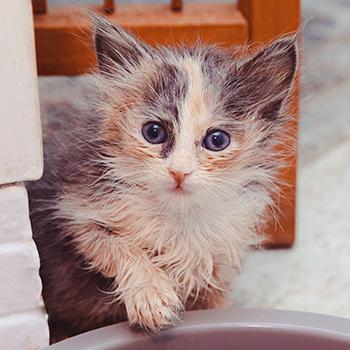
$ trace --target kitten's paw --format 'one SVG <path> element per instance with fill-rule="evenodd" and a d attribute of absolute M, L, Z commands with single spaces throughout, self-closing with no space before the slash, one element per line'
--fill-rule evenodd
<path fill-rule="evenodd" d="M 133 327 L 145 329 L 147 331 L 152 332 L 156 332 L 162 329 L 172 326 L 175 322 L 179 320 L 183 309 L 183 307 L 175 291 L 171 287 L 161 288 L 155 285 L 150 286 L 142 289 L 132 296 L 133 297 L 126 298 L 125 303 L 126 308 L 130 325 Z"/>

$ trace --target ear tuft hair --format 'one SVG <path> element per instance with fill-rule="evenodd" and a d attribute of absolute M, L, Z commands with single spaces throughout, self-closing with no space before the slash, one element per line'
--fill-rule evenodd
<path fill-rule="evenodd" d="M 295 37 L 287 37 L 278 40 L 263 48 L 251 58 L 243 63 L 238 69 L 236 73 L 244 82 L 241 86 L 246 87 L 240 93 L 245 95 L 246 102 L 253 108 L 258 109 L 260 116 L 268 120 L 273 120 L 278 117 L 283 102 L 287 97 L 292 85 L 297 67 L 297 50 Z"/>
<path fill-rule="evenodd" d="M 279 89 L 288 89 L 292 83 L 297 64 L 297 52 L 295 38 L 291 37 L 292 38 L 283 38 L 276 41 L 262 49 L 251 59 L 240 68 L 248 74 L 260 74 L 261 79 L 267 78 L 270 73 Z"/>
<path fill-rule="evenodd" d="M 101 17 L 96 16 L 94 19 L 94 40 L 98 64 L 101 74 L 114 74 L 121 70 L 131 72 L 134 67 L 139 65 L 147 56 L 151 56 L 155 53 L 154 49 L 147 45 L 125 30 Z"/>

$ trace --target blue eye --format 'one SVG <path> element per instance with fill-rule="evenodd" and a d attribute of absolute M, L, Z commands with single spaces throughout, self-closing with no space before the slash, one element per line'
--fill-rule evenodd
<path fill-rule="evenodd" d="M 159 144 L 164 143 L 167 137 L 167 133 L 165 129 L 160 123 L 156 122 L 149 122 L 142 126 L 142 134 L 146 141 L 153 144 Z"/>
<path fill-rule="evenodd" d="M 230 135 L 226 132 L 222 130 L 210 130 L 212 131 L 208 132 L 203 141 L 203 147 L 209 150 L 214 151 L 221 151 L 228 147 L 230 143 Z"/>

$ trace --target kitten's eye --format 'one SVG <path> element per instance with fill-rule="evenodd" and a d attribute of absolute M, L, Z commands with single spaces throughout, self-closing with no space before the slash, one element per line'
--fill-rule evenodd
<path fill-rule="evenodd" d="M 167 133 L 165 129 L 160 123 L 156 122 L 147 122 L 142 128 L 142 134 L 146 141 L 147 141 L 153 144 L 159 144 L 164 143 L 167 137 Z"/>
<path fill-rule="evenodd" d="M 230 141 L 230 136 L 227 132 L 220 130 L 211 130 L 206 136 L 203 141 L 203 147 L 209 150 L 214 151 L 219 151 L 223 150 L 229 146 L 231 139 Z"/>

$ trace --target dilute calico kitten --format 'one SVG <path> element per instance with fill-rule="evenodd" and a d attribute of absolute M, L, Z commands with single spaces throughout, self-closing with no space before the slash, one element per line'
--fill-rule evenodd
<path fill-rule="evenodd" d="M 45 129 L 45 170 L 43 178 L 29 187 L 34 235 L 41 257 L 41 274 L 43 282 L 43 295 L 54 339 L 60 338 L 58 329 L 64 329 L 67 336 L 123 320 L 153 331 L 172 325 L 185 309 L 214 308 L 224 305 L 232 280 L 239 270 L 244 249 L 257 241 L 257 227 L 265 220 L 267 208 L 272 204 L 271 194 L 275 189 L 275 176 L 280 164 L 276 149 L 286 117 L 282 114 L 295 75 L 297 55 L 294 38 L 283 38 L 263 48 L 251 56 L 235 54 L 212 46 L 199 45 L 179 48 L 150 47 L 133 36 L 103 19 L 96 19 L 95 45 L 99 71 L 90 79 L 95 93 L 80 110 L 70 105 L 57 106 Z"/>

